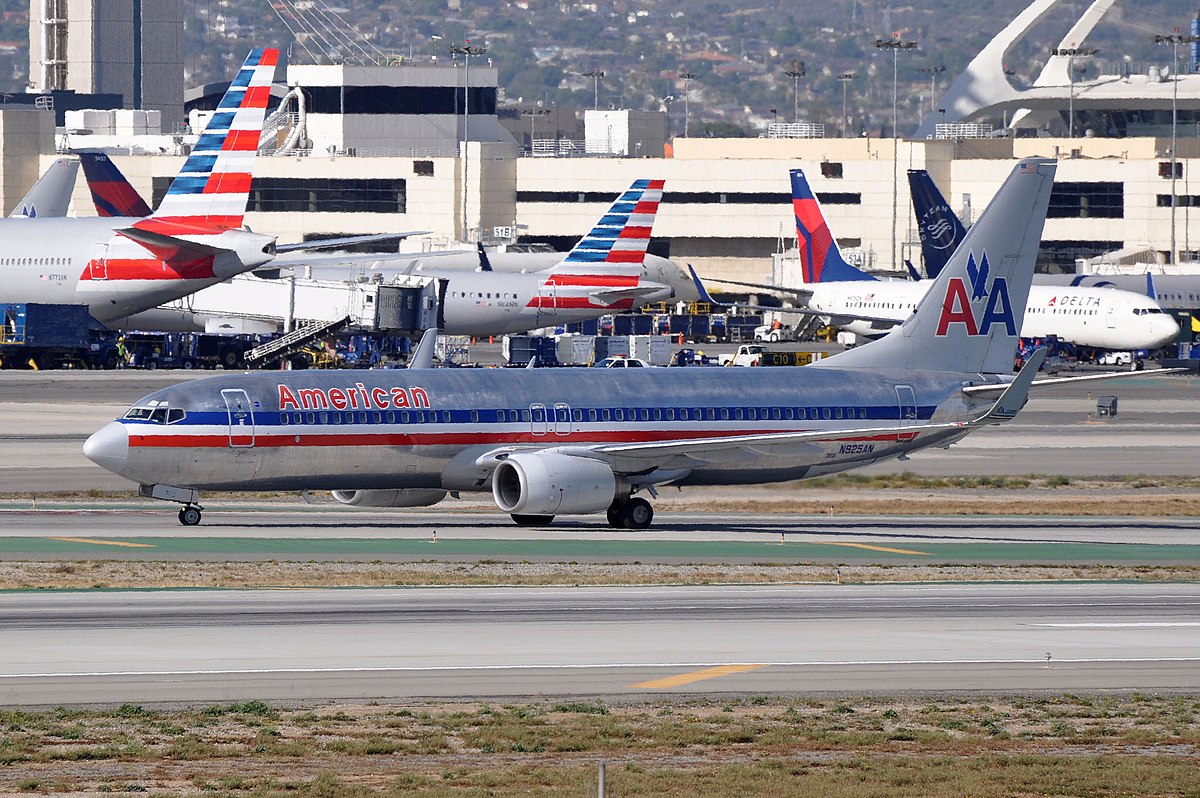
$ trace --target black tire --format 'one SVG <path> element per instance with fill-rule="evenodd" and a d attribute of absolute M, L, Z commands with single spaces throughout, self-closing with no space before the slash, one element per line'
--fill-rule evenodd
<path fill-rule="evenodd" d="M 159 369 L 159 360 L 152 358 L 146 364 L 146 369 L 152 371 Z"/>
<path fill-rule="evenodd" d="M 220 365 L 227 370 L 232 370 L 236 369 L 240 358 L 239 353 L 234 349 L 226 349 L 220 353 Z"/>
<path fill-rule="evenodd" d="M 624 528 L 631 529 L 645 529 L 650 527 L 653 520 L 654 511 L 652 505 L 644 499 L 638 498 L 631 498 L 622 508 L 621 515 Z"/>
<path fill-rule="evenodd" d="M 622 515 L 624 507 L 624 503 L 615 503 L 607 509 L 607 520 L 611 527 L 618 528 L 624 528 L 624 521 Z"/>
<path fill-rule="evenodd" d="M 199 524 L 201 519 L 201 512 L 199 508 L 191 507 L 184 507 L 179 512 L 178 517 L 181 524 L 185 526 L 195 526 Z"/>
<path fill-rule="evenodd" d="M 520 526 L 544 526 L 550 524 L 553 520 L 555 516 L 551 515 L 537 515 L 511 514 L 511 517 L 516 524 Z"/>

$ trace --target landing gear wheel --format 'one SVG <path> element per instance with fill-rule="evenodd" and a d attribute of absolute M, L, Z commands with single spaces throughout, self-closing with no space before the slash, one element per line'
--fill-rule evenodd
<path fill-rule="evenodd" d="M 625 506 L 624 502 L 620 504 L 615 503 L 607 509 L 607 519 L 610 525 L 615 528 L 624 528 L 624 521 L 622 517 L 622 513 Z"/>
<path fill-rule="evenodd" d="M 201 519 L 201 512 L 199 508 L 193 507 L 184 507 L 179 512 L 178 517 L 181 524 L 187 526 L 193 526 L 198 525 Z"/>
<path fill-rule="evenodd" d="M 511 514 L 511 517 L 516 524 L 520 526 L 544 526 L 549 524 L 554 520 L 554 515 L 537 515 Z"/>
<path fill-rule="evenodd" d="M 651 504 L 643 498 L 631 498 L 620 510 L 622 523 L 625 528 L 632 529 L 645 529 L 651 526 L 654 513 Z"/>

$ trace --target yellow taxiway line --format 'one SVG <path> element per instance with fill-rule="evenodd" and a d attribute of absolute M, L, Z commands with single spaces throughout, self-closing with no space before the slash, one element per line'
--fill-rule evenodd
<path fill-rule="evenodd" d="M 922 556 L 933 556 L 932 553 L 903 549 L 857 543 L 820 541 L 812 541 L 820 545 L 825 545 L 849 547 L 881 552 Z"/>
<path fill-rule="evenodd" d="M 631 688 L 648 689 L 660 689 L 676 687 L 700 681 L 759 669 L 767 666 L 763 664 L 742 664 L 711 667 L 696 671 L 630 685 Z"/>
<path fill-rule="evenodd" d="M 50 537 L 47 539 L 66 542 L 123 547 L 138 548 L 151 548 L 158 547 L 154 544 L 137 543 L 121 541 L 115 541 L 91 538 L 69 537 Z"/>

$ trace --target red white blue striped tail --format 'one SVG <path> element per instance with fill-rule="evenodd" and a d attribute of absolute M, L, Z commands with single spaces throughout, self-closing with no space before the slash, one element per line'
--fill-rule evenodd
<path fill-rule="evenodd" d="M 179 174 L 172 183 L 160 206 L 150 218 L 185 228 L 213 228 L 236 229 L 242 226 L 251 183 L 252 170 L 260 138 L 271 85 L 278 60 L 278 49 L 258 48 L 251 51 L 220 103 Z"/>
<path fill-rule="evenodd" d="M 661 200 L 665 180 L 636 180 L 613 204 L 596 225 L 571 251 L 562 264 L 642 264 L 645 258 L 655 217 Z"/>

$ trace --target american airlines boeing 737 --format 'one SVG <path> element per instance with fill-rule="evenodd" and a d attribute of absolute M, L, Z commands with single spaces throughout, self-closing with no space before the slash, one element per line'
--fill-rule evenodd
<path fill-rule="evenodd" d="M 86 305 L 97 322 L 109 322 L 183 296 L 274 259 L 274 238 L 241 230 L 259 137 L 278 53 L 272 49 L 252 50 L 157 211 L 146 218 L 37 218 L 0 220 L 0 303 L 37 303 Z"/>
<path fill-rule="evenodd" d="M 789 480 L 840 472 L 933 446 L 948 446 L 978 427 L 1009 421 L 1023 405 L 1044 352 L 1040 349 L 1014 379 L 1010 369 L 1055 172 L 1054 161 L 1020 161 L 919 308 L 898 330 L 874 342 L 799 369 L 428 369 L 244 374 L 190 381 L 150 394 L 87 440 L 83 451 L 94 463 L 138 483 L 141 495 L 182 503 L 179 520 L 187 526 L 201 521 L 200 491 L 327 489 L 345 504 L 378 507 L 433 505 L 451 491 L 490 491 L 498 508 L 520 524 L 544 524 L 561 514 L 604 513 L 612 526 L 645 529 L 654 517 L 650 502 L 636 494 L 664 485 L 746 484 Z M 969 266 L 985 260 L 992 265 L 984 274 Z"/>

